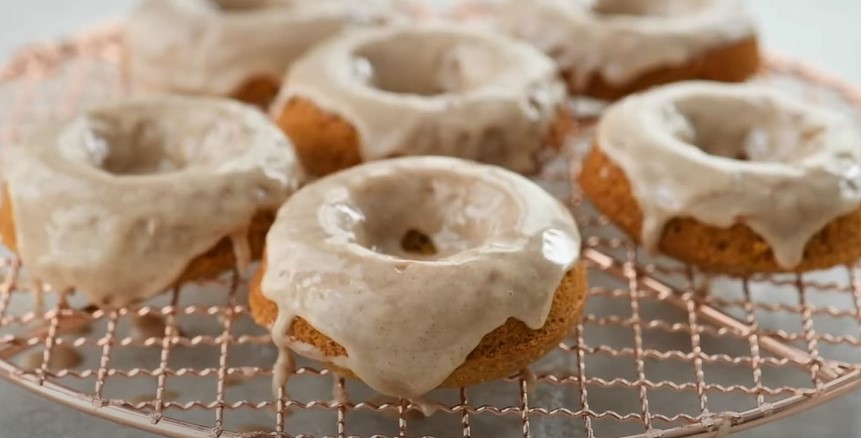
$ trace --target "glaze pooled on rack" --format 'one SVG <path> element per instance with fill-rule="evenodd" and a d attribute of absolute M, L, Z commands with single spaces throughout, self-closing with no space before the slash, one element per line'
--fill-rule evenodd
<path fill-rule="evenodd" d="M 559 111 L 564 108 L 564 85 L 558 78 L 552 61 L 529 45 L 495 33 L 469 26 L 446 23 L 423 23 L 411 26 L 395 26 L 349 32 L 320 45 L 294 64 L 273 110 L 289 124 L 290 116 L 284 106 L 297 99 L 307 100 L 327 114 L 344 120 L 358 135 L 358 153 L 363 161 L 410 155 L 446 155 L 495 164 L 523 173 L 534 172 L 537 166 L 536 153 L 543 148 Z M 305 126 L 298 126 L 299 132 L 287 132 L 296 141 L 301 159 Z"/>
<path fill-rule="evenodd" d="M 12 218 L 14 233 L 4 233 L 4 243 L 17 251 L 32 276 L 59 291 L 79 289 L 95 304 L 122 306 L 151 296 L 170 286 L 196 257 L 206 252 L 227 236 L 232 240 L 234 257 L 241 272 L 252 256 L 248 243 L 251 220 L 262 211 L 274 211 L 297 188 L 300 175 L 290 141 L 258 111 L 238 103 L 220 99 L 165 97 L 126 100 L 94 108 L 55 131 L 36 136 L 23 145 L 5 148 L 2 165 L 6 197 L 2 210 Z"/>
<path fill-rule="evenodd" d="M 379 392 L 389 395 L 416 398 L 438 386 L 463 363 L 483 337 L 513 317 L 535 330 L 544 326 L 557 288 L 579 259 L 580 236 L 567 208 L 530 181 L 504 169 L 443 157 L 414 157 L 370 163 L 326 177 L 296 193 L 280 211 L 267 240 L 266 270 L 262 280 L 262 294 L 277 305 L 278 316 L 271 328 L 277 346 L 348 369 Z M 328 357 L 290 335 L 293 319 L 300 318 L 344 348 L 347 356 Z M 403 237 L 417 230 L 433 242 L 433 251 L 406 246 Z M 284 383 L 287 351 L 283 350 L 275 373 L 278 386 Z"/>
<path fill-rule="evenodd" d="M 662 87 L 627 98 L 609 109 L 599 124 L 596 141 L 597 147 L 625 172 L 643 214 L 642 241 L 647 248 L 657 249 L 665 224 L 673 218 L 688 217 L 724 229 L 740 222 L 748 226 L 768 243 L 779 266 L 788 270 L 801 262 L 807 242 L 832 220 L 855 210 L 861 205 L 861 138 L 845 118 L 762 86 L 692 82 Z"/>

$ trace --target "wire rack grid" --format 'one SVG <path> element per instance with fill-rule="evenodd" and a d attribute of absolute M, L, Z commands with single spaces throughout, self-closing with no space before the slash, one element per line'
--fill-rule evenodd
<path fill-rule="evenodd" d="M 815 406 L 861 386 L 861 267 L 854 265 L 816 273 L 739 278 L 709 275 L 668 259 L 644 253 L 589 206 L 570 183 L 572 170 L 589 139 L 589 122 L 583 122 L 580 135 L 565 154 L 550 160 L 538 183 L 569 202 L 585 236 L 583 257 L 589 263 L 592 288 L 585 316 L 559 348 L 518 375 L 475 387 L 435 391 L 429 396 L 438 412 L 426 418 L 418 415 L 410 401 L 380 397 L 360 383 L 345 380 L 314 363 L 302 362 L 281 398 L 271 396 L 270 381 L 276 353 L 266 330 L 254 325 L 249 316 L 243 281 L 231 274 L 205 284 L 188 285 L 133 308 L 99 310 L 72 296 L 68 301 L 49 291 L 40 299 L 20 262 L 7 253 L 0 262 L 0 377 L 62 404 L 128 425 L 171 436 L 412 437 L 491 437 L 608 436 L 675 437 L 714 436 L 756 426 Z M 21 140 L 38 124 L 67 117 L 89 105 L 129 93 L 121 71 L 123 52 L 118 26 L 110 26 L 62 43 L 34 45 L 20 52 L 0 73 L 0 139 L 5 144 Z M 800 93 L 858 118 L 861 98 L 852 87 L 797 63 L 772 59 L 759 80 Z"/>

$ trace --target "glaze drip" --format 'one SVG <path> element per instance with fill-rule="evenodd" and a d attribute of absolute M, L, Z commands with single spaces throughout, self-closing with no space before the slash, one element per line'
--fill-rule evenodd
<path fill-rule="evenodd" d="M 709 225 L 725 228 L 737 223 L 745 223 L 769 244 L 779 265 L 787 270 L 801 262 L 806 243 L 830 221 L 857 208 L 861 202 L 861 138 L 844 118 L 761 86 L 691 82 L 667 86 L 627 98 L 609 109 L 599 124 L 597 142 L 605 154 L 625 171 L 644 216 L 641 239 L 647 248 L 656 250 L 666 223 L 673 218 L 691 217 Z"/>
<path fill-rule="evenodd" d="M 249 227 L 246 225 L 231 233 L 229 237 L 232 243 L 235 261 L 235 268 L 238 275 L 244 276 L 251 262 L 252 257 L 250 245 L 248 239 Z"/>
<path fill-rule="evenodd" d="M 272 328 L 273 339 L 285 355 L 288 347 L 300 354 L 349 369 L 378 392 L 393 396 L 414 399 L 436 387 L 462 363 L 483 337 L 513 317 L 536 329 L 544 325 L 554 294 L 565 274 L 579 258 L 580 238 L 573 219 L 563 205 L 532 182 L 502 169 L 451 158 L 417 157 L 375 162 L 335 174 L 304 188 L 282 207 L 267 240 L 267 269 L 261 285 L 263 294 L 278 305 L 278 316 Z M 346 349 L 347 356 L 330 357 L 292 338 L 288 329 L 298 316 Z M 409 229 L 420 229 L 435 241 L 437 252 L 433 254 L 406 253 L 400 248 L 399 239 Z M 280 370 L 276 372 L 276 386 L 287 373 Z"/>

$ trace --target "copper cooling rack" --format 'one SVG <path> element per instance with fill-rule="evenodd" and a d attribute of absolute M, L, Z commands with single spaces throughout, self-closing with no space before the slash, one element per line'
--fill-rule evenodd
<path fill-rule="evenodd" d="M 275 353 L 266 331 L 250 322 L 243 282 L 231 274 L 207 284 L 185 286 L 137 307 L 106 311 L 88 307 L 75 296 L 66 302 L 47 290 L 40 306 L 24 267 L 6 254 L 0 264 L 0 377 L 73 408 L 142 429 L 173 436 L 433 437 L 508 437 L 615 436 L 678 437 L 717 435 L 756 426 L 815 406 L 861 386 L 861 266 L 847 266 L 812 274 L 744 278 L 710 277 L 669 259 L 648 256 L 592 210 L 570 186 L 570 160 L 577 160 L 589 130 L 587 123 L 564 156 L 552 157 L 538 182 L 570 203 L 585 235 L 584 258 L 589 262 L 592 288 L 586 316 L 560 347 L 526 372 L 481 386 L 431 393 L 439 412 L 423 419 L 407 400 L 383 399 L 358 382 L 346 381 L 311 362 L 302 362 L 282 399 L 274 399 L 269 389 Z M 35 124 L 66 117 L 90 104 L 128 94 L 121 72 L 122 49 L 117 28 L 111 26 L 60 44 L 37 45 L 20 52 L 0 74 L 0 141 L 20 141 Z M 771 60 L 759 80 L 791 90 L 858 117 L 861 98 L 851 87 L 793 62 Z"/>

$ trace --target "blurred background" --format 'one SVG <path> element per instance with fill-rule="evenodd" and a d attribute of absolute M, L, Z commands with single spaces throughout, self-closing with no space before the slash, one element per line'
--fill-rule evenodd
<path fill-rule="evenodd" d="M 861 22 L 861 0 L 748 0 L 752 8 L 759 16 L 765 47 L 772 51 L 806 60 L 861 86 Z M 62 37 L 95 24 L 121 17 L 134 4 L 133 0 L 0 0 L 0 59 L 5 60 L 20 46 L 31 42 Z M 37 397 L 4 382 L 0 382 L 0 437 L 49 436 L 81 437 L 100 436 L 123 437 L 146 437 L 153 436 L 83 414 Z M 799 415 L 737 435 L 741 437 L 771 437 L 778 436 L 861 437 L 861 394 L 853 394 Z"/>

